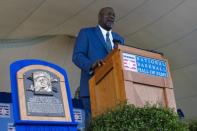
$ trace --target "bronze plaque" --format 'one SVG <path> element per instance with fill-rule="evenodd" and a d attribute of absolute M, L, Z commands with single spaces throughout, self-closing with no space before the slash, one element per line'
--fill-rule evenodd
<path fill-rule="evenodd" d="M 19 100 L 20 114 L 21 120 L 29 120 L 50 121 L 71 121 L 69 106 L 67 98 L 67 93 L 65 85 L 64 76 L 60 73 L 54 69 L 50 67 L 42 65 L 32 65 L 25 67 L 18 71 L 17 74 L 18 90 Z"/>

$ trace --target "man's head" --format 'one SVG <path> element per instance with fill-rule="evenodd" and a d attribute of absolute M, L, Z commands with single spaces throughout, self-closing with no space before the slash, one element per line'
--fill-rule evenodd
<path fill-rule="evenodd" d="M 98 24 L 103 28 L 108 31 L 111 30 L 115 20 L 115 14 L 113 8 L 109 7 L 105 7 L 103 8 L 99 11 L 98 18 Z"/>

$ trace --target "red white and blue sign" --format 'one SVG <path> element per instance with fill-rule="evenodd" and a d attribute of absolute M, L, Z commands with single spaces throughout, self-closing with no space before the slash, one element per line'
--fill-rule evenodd
<path fill-rule="evenodd" d="M 1 100 L 2 96 L 1 98 L 1 93 L 0 91 L 0 131 L 15 131 L 15 128 L 13 122 L 13 115 L 12 104 L 10 103 L 1 103 L 3 100 Z M 3 99 L 9 99 L 7 98 L 3 97 L 5 98 Z M 7 94 L 6 96 L 8 96 Z"/>
<path fill-rule="evenodd" d="M 5 117 L 9 118 L 10 116 L 10 106 L 11 105 L 7 104 L 0 103 L 0 117 Z"/>
<path fill-rule="evenodd" d="M 123 53 L 123 61 L 124 69 L 127 70 L 140 73 L 156 76 L 163 77 L 168 77 L 167 68 L 167 66 L 166 61 L 152 58 L 145 57 L 143 56 L 135 55 L 127 53 Z"/>

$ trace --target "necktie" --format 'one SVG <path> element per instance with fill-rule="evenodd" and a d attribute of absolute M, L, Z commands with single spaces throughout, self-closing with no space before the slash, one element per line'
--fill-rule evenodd
<path fill-rule="evenodd" d="M 110 52 L 112 49 L 111 40 L 110 42 L 109 33 L 108 31 L 106 34 L 106 43 L 108 52 Z"/>

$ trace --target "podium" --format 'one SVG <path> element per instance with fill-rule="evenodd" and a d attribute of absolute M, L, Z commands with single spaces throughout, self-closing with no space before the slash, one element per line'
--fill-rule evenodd
<path fill-rule="evenodd" d="M 91 104 L 92 118 L 114 107 L 118 104 L 122 102 L 126 102 L 134 105 L 138 107 L 142 107 L 147 104 L 155 104 L 167 107 L 176 109 L 176 104 L 173 89 L 173 85 L 170 73 L 169 65 L 167 60 L 160 54 L 147 51 L 136 48 L 126 46 L 118 45 L 105 59 L 105 64 L 95 70 L 93 77 L 89 80 L 90 96 Z"/>

